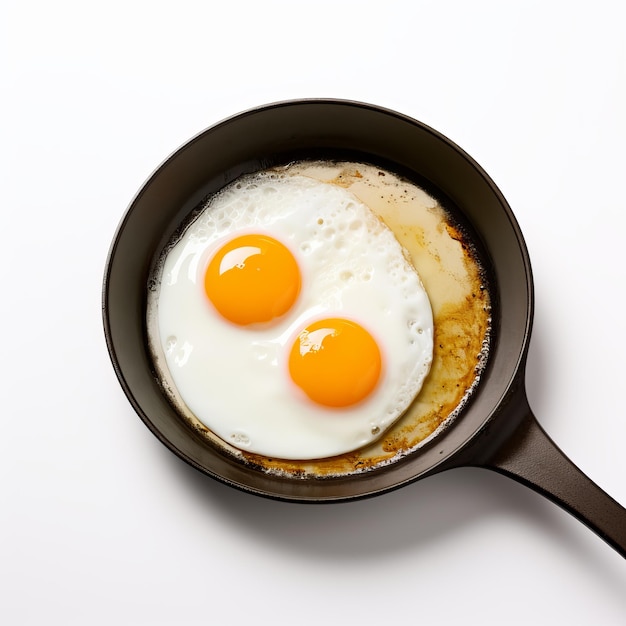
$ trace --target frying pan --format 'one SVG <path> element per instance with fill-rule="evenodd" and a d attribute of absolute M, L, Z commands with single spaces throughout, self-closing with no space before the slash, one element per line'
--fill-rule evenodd
<path fill-rule="evenodd" d="M 574 515 L 626 558 L 626 510 L 582 473 L 551 440 L 534 417 L 525 393 L 525 367 L 533 317 L 533 285 L 529 256 L 515 217 L 498 188 L 476 162 L 448 139 L 422 123 L 391 110 L 359 102 L 324 99 L 304 99 L 270 104 L 233 116 L 197 135 L 162 163 L 136 195 L 118 227 L 106 263 L 103 292 L 103 319 L 107 346 L 118 380 L 137 414 L 160 441 L 183 460 L 212 478 L 247 492 L 276 499 L 303 502 L 333 502 L 374 496 L 453 467 L 474 466 L 494 470 L 525 484 Z M 487 366 L 470 402 L 449 427 L 442 430 L 427 445 L 372 471 L 323 478 L 266 472 L 220 451 L 200 436 L 176 412 L 157 381 L 146 336 L 146 299 L 152 264 L 172 234 L 201 200 L 241 175 L 300 158 L 317 157 L 375 163 L 420 182 L 454 209 L 466 222 L 488 268 L 493 309 L 493 333 Z"/>

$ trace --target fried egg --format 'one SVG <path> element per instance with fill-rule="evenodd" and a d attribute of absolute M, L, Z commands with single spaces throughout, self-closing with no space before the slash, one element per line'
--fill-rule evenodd
<path fill-rule="evenodd" d="M 419 277 L 391 230 L 347 189 L 304 176 L 268 171 L 242 177 L 213 196 L 164 257 L 156 302 L 156 327 L 168 377 L 187 409 L 213 433 L 236 448 L 268 457 L 298 460 L 319 459 L 351 452 L 379 438 L 406 410 L 420 390 L 431 365 L 433 349 L 433 319 L 429 299 Z"/>

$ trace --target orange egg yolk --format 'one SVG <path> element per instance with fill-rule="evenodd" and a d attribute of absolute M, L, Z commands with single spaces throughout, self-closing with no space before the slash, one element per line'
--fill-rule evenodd
<path fill-rule="evenodd" d="M 300 271 L 294 256 L 283 244 L 269 236 L 254 234 L 247 234 L 231 240 L 218 250 L 207 266 L 204 284 L 207 296 L 222 316 L 231 322 L 240 325 L 268 322 L 286 313 L 294 304 L 300 291 L 301 283 Z"/>
<path fill-rule="evenodd" d="M 330 407 L 347 407 L 364 399 L 374 390 L 380 377 L 382 360 L 379 348 L 373 337 L 360 325 L 352 321 L 339 318 L 332 318 L 318 321 L 306 327 L 300 334 L 292 346 L 289 359 L 289 371 L 294 382 L 315 402 Z"/>

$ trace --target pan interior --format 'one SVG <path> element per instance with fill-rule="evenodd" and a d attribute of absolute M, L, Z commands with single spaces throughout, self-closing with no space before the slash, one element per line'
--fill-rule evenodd
<path fill-rule="evenodd" d="M 359 103 L 327 100 L 305 100 L 270 105 L 230 118 L 196 137 L 165 161 L 139 192 L 122 221 L 112 245 L 106 269 L 103 306 L 106 339 L 116 372 L 133 407 L 153 433 L 177 455 L 204 473 L 239 488 L 264 496 L 303 501 L 324 501 L 362 497 L 389 490 L 434 471 L 455 459 L 455 454 L 470 443 L 499 410 L 516 380 L 527 348 L 532 296 L 529 265 L 522 238 L 507 204 L 485 173 L 454 144 L 423 124 L 394 112 Z M 354 473 L 354 463 L 349 472 L 266 471 L 277 469 L 267 462 L 249 457 L 246 462 L 217 448 L 178 414 L 159 384 L 146 338 L 147 293 L 154 262 L 174 232 L 204 198 L 243 174 L 306 158 L 367 162 L 394 172 L 421 185 L 456 215 L 481 257 L 488 277 L 493 317 L 493 334 L 488 363 L 479 385 L 460 417 L 424 446 L 392 463 L 372 463 L 373 470 Z"/>
<path fill-rule="evenodd" d="M 285 476 L 325 478 L 353 475 L 388 465 L 426 445 L 453 422 L 469 402 L 487 363 L 491 326 L 491 309 L 487 275 L 472 237 L 452 212 L 414 183 L 387 170 L 370 164 L 341 161 L 306 160 L 271 169 L 278 175 L 298 175 L 348 189 L 390 227 L 423 281 L 433 309 L 435 336 L 432 367 L 421 391 L 403 416 L 374 443 L 343 455 L 312 461 L 294 461 L 268 457 L 238 449 L 224 442 L 194 415 L 178 392 L 167 366 L 158 331 L 158 287 L 162 282 L 162 264 L 169 249 L 176 244 L 181 228 L 160 257 L 150 281 L 154 288 L 149 290 L 147 323 L 148 337 L 159 381 L 178 412 L 197 433 L 221 451 L 264 472 Z M 206 394 L 214 388 L 226 388 L 237 375 L 222 368 L 220 372 L 224 380 L 206 380 Z M 271 407 L 259 407 L 259 411 L 271 410 Z"/>

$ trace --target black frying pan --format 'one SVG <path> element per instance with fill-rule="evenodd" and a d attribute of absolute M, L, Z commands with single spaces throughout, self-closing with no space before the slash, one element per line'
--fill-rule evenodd
<path fill-rule="evenodd" d="M 398 113 L 362 103 L 332 100 L 299 100 L 269 105 L 234 116 L 201 133 L 168 158 L 143 186 L 131 204 L 118 229 L 109 254 L 104 281 L 103 311 L 106 340 L 115 371 L 131 404 L 147 426 L 169 449 L 200 471 L 227 484 L 255 494 L 292 501 L 323 502 L 353 499 L 379 494 L 440 471 L 461 466 L 476 466 L 492 469 L 520 481 L 571 512 L 626 558 L 626 510 L 577 469 L 542 430 L 528 405 L 524 384 L 524 372 L 533 316 L 533 289 L 530 262 L 521 232 L 507 202 L 485 172 L 457 146 L 431 128 Z M 493 308 L 493 335 L 488 364 L 473 398 L 457 420 L 430 442 L 402 459 L 372 471 L 327 478 L 274 475 L 222 453 L 190 428 L 171 406 L 154 376 L 145 327 L 147 286 L 152 264 L 174 230 L 203 198 L 245 173 L 310 156 L 370 162 L 394 170 L 427 186 L 465 219 L 488 267 Z"/>

